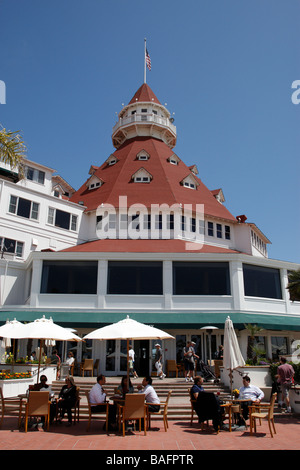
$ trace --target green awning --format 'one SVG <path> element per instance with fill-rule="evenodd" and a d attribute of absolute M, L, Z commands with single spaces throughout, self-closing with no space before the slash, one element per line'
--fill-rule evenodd
<path fill-rule="evenodd" d="M 108 312 L 86 311 L 40 311 L 30 310 L 10 311 L 0 311 L 0 323 L 3 324 L 7 319 L 12 320 L 15 318 L 19 321 L 24 322 L 29 322 L 41 317 L 44 315 L 48 318 L 52 317 L 53 321 L 63 326 L 77 328 L 84 327 L 94 329 L 125 319 L 127 314 L 131 318 L 137 321 L 155 326 L 162 329 L 198 329 L 204 326 L 211 325 L 223 329 L 226 318 L 230 316 L 235 328 L 240 329 L 244 329 L 246 324 L 250 323 L 255 324 L 265 329 L 272 330 L 279 330 L 300 331 L 300 316 L 234 312 L 224 312 L 220 313 L 210 312 L 190 312 L 186 311 L 176 312 L 171 311 L 167 312 Z"/>

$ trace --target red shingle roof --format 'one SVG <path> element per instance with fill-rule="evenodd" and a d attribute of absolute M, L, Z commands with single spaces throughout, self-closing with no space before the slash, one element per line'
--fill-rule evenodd
<path fill-rule="evenodd" d="M 157 98 L 156 96 L 148 85 L 144 83 L 137 91 L 129 103 L 130 104 L 136 103 L 137 101 L 142 102 L 154 102 L 158 104 L 161 104 Z"/>
<path fill-rule="evenodd" d="M 204 245 L 202 246 L 196 243 L 194 245 L 194 249 L 192 249 L 192 243 L 177 239 L 167 240 L 158 240 L 148 239 L 144 240 L 120 239 L 116 240 L 110 239 L 105 239 L 103 240 L 97 240 L 84 243 L 60 251 L 63 252 L 110 252 L 114 253 L 119 252 L 126 253 L 187 253 L 191 252 L 206 253 L 222 253 L 226 254 L 231 253 L 239 253 L 238 251 L 210 245 Z M 187 250 L 187 244 L 188 242 L 188 249 Z"/>
<path fill-rule="evenodd" d="M 176 165 L 171 164 L 167 159 L 174 153 L 163 141 L 149 137 L 137 137 L 127 141 L 118 149 L 114 153 L 118 160 L 116 164 L 110 166 L 106 163 L 102 164 L 93 174 L 105 182 L 101 187 L 91 190 L 87 189 L 86 182 L 71 196 L 70 201 L 77 203 L 82 200 L 88 211 L 96 210 L 101 203 L 110 204 L 118 209 L 119 203 L 119 196 L 127 196 L 128 207 L 138 203 L 150 208 L 152 204 L 166 204 L 170 206 L 174 204 L 192 204 L 195 211 L 196 204 L 204 204 L 204 211 L 206 215 L 236 222 L 236 218 L 221 204 L 216 200 L 212 193 L 197 176 L 191 173 L 190 168 L 181 161 Z M 136 183 L 132 181 L 132 175 L 142 167 L 146 169 L 152 176 L 151 183 Z M 182 180 L 191 174 L 199 184 L 196 190 L 187 188 L 181 185 Z M 146 150 L 151 157 L 146 161 L 139 161 L 136 156 L 142 150 Z"/>

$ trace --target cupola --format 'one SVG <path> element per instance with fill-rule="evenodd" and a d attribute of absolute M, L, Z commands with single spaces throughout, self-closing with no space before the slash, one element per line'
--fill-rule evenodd
<path fill-rule="evenodd" d="M 161 140 L 171 148 L 174 148 L 176 144 L 176 128 L 172 122 L 173 121 L 168 110 L 159 101 L 148 85 L 145 82 L 138 90 L 128 104 L 123 108 L 119 114 L 119 119 L 113 129 L 112 136 L 112 140 L 114 147 L 118 149 L 125 141 L 134 138 L 138 136 L 143 137 L 152 137 Z"/>

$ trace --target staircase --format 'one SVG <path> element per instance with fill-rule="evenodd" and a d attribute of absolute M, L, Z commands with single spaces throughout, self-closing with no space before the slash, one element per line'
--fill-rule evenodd
<path fill-rule="evenodd" d="M 192 382 L 185 382 L 185 378 L 165 378 L 163 381 L 155 377 L 152 384 L 156 391 L 159 397 L 161 402 L 165 402 L 169 390 L 173 391 L 169 402 L 168 411 L 168 420 L 189 421 L 191 417 L 191 408 L 189 394 L 189 390 L 193 384 Z M 85 418 L 88 416 L 88 410 L 85 392 L 87 389 L 89 391 L 96 382 L 96 377 L 87 377 L 83 378 L 74 376 L 76 386 L 80 386 L 80 417 Z M 212 392 L 219 395 L 221 400 L 229 397 L 229 391 L 221 384 L 216 384 L 212 382 L 205 382 L 203 385 L 205 391 Z M 104 389 L 108 397 L 114 396 L 114 389 L 121 383 L 121 377 L 106 377 L 106 382 Z M 52 390 L 57 396 L 65 382 L 63 381 L 56 381 L 52 383 Z M 138 385 L 142 383 L 142 377 L 131 381 L 136 393 Z M 161 419 L 161 417 L 153 415 L 153 420 L 157 419 Z"/>

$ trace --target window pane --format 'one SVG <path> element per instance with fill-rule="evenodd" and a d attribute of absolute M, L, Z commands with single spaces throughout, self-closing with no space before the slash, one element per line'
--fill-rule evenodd
<path fill-rule="evenodd" d="M 31 218 L 37 220 L 38 218 L 38 216 L 39 204 L 33 202 L 32 205 L 31 214 Z"/>
<path fill-rule="evenodd" d="M 4 252 L 15 253 L 15 249 L 16 241 L 12 239 L 5 238 L 3 246 Z"/>
<path fill-rule="evenodd" d="M 55 226 L 66 229 L 69 229 L 70 225 L 70 214 L 66 212 L 56 209 L 55 222 Z"/>
<path fill-rule="evenodd" d="M 38 174 L 38 181 L 40 184 L 44 184 L 45 174 L 43 171 L 39 171 Z"/>
<path fill-rule="evenodd" d="M 31 201 L 25 199 L 19 198 L 18 205 L 17 215 L 28 218 L 30 218 L 31 202 Z"/>
<path fill-rule="evenodd" d="M 11 196 L 10 200 L 9 211 L 10 212 L 15 214 L 16 213 L 17 201 L 17 197 L 15 196 Z"/>
<path fill-rule="evenodd" d="M 50 224 L 54 224 L 54 212 L 55 212 L 54 208 L 49 207 L 48 212 L 48 223 Z"/>
<path fill-rule="evenodd" d="M 155 294 L 160 295 L 163 293 L 162 280 L 162 262 L 109 262 L 108 269 L 108 294 L 135 294 L 140 295 Z"/>
<path fill-rule="evenodd" d="M 280 278 L 280 273 L 278 269 L 268 268 L 257 266 L 243 264 L 244 284 L 245 296 L 250 296 L 270 298 L 281 299 L 282 297 Z"/>
<path fill-rule="evenodd" d="M 287 342 L 287 338 L 285 337 L 271 337 L 272 355 L 272 360 L 277 360 L 281 357 L 279 356 L 284 356 L 288 353 Z"/>
<path fill-rule="evenodd" d="M 173 262 L 173 295 L 230 295 L 230 285 L 229 268 L 228 263 L 182 262 Z"/>
<path fill-rule="evenodd" d="M 80 262 L 66 262 L 44 261 L 43 266 L 41 288 L 41 293 L 68 294 L 97 294 L 97 269 L 98 263 L 93 261 L 89 262 L 84 261 Z"/>

